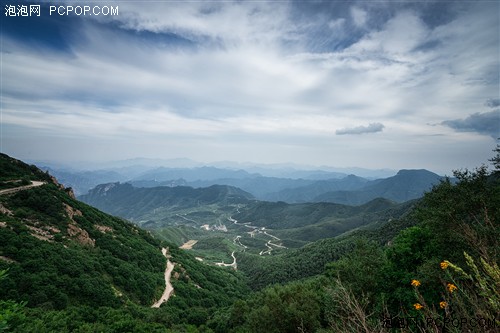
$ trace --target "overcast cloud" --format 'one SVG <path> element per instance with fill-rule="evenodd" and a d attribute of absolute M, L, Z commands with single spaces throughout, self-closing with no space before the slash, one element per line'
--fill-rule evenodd
<path fill-rule="evenodd" d="M 497 110 L 489 112 L 481 113 L 476 113 L 471 115 L 464 119 L 460 119 L 443 121 L 442 124 L 459 131 L 472 132 L 476 132 L 482 134 L 489 135 L 495 139 L 500 138 L 500 110 Z"/>
<path fill-rule="evenodd" d="M 268 163 L 294 162 L 304 164 L 377 168 L 425 168 L 449 174 L 452 169 L 477 166 L 491 158 L 498 129 L 498 110 L 490 110 L 499 106 L 499 4 L 494 2 L 320 2 L 128 2 L 108 1 L 108 5 L 119 6 L 119 16 L 49 16 L 47 4 L 43 2 L 41 17 L 3 17 L 2 22 L 2 44 L 1 151 L 19 158 L 54 160 L 102 160 L 141 157 L 173 158 L 186 157 L 201 161 L 229 160 Z"/>

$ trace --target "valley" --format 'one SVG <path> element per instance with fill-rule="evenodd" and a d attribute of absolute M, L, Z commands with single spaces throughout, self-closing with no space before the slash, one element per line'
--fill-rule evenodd
<path fill-rule="evenodd" d="M 377 199 L 362 206 L 350 206 L 332 203 L 312 203 L 290 204 L 282 202 L 267 202 L 254 199 L 252 195 L 239 189 L 221 185 L 195 189 L 183 186 L 173 187 L 136 188 L 128 184 L 113 183 L 98 186 L 80 199 L 104 211 L 124 218 L 151 232 L 159 238 L 173 243 L 182 248 L 188 248 L 191 253 L 205 263 L 220 266 L 228 266 L 240 252 L 250 255 L 264 256 L 280 254 L 292 249 L 298 249 L 311 242 L 326 238 L 337 237 L 355 230 L 368 230 L 384 224 L 389 220 L 400 218 L 412 205 L 412 201 L 399 204 L 383 199 Z"/>

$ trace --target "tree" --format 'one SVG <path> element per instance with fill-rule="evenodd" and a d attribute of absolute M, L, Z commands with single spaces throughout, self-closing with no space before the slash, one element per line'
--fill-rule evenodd
<path fill-rule="evenodd" d="M 496 156 L 495 156 L 491 159 L 488 161 L 492 162 L 493 166 L 494 166 L 495 170 L 496 173 L 500 172 L 500 146 L 498 143 L 497 146 L 493 151 L 496 152 Z M 499 139 L 500 141 L 500 138 Z"/>
<path fill-rule="evenodd" d="M 18 323 L 23 320 L 24 316 L 24 309 L 25 303 L 19 303 L 9 300 L 0 300 L 0 332 L 4 332 L 14 326 Z M 0 270 L 0 282 L 7 276 L 7 270 Z"/>

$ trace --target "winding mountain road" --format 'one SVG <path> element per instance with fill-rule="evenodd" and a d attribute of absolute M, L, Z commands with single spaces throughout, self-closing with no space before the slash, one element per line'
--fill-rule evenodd
<path fill-rule="evenodd" d="M 31 181 L 31 185 L 26 185 L 8 189 L 0 190 L 0 195 L 4 195 L 14 193 L 22 190 L 26 190 L 31 188 L 41 186 L 45 184 L 46 184 L 46 182 L 38 181 Z"/>
<path fill-rule="evenodd" d="M 251 237 L 255 237 L 255 233 L 263 234 L 271 238 L 265 245 L 267 248 L 267 250 L 262 250 L 258 255 L 270 254 L 274 249 L 273 247 L 286 249 L 286 247 L 281 244 L 273 243 L 273 240 L 277 242 L 281 242 L 281 239 L 267 232 L 265 227 L 259 227 L 251 225 L 251 222 L 240 223 L 235 219 L 231 217 L 228 217 L 228 220 L 236 225 L 240 225 L 252 229 L 249 233 Z M 241 236 L 239 234 L 233 241 L 233 243 L 244 248 L 245 251 L 248 247 L 242 244 L 240 240 Z M 226 266 L 230 266 L 230 264 L 216 263 Z M 234 267 L 236 267 L 236 258 L 234 262 Z M 239 213 L 239 208 L 238 211 Z"/>
<path fill-rule="evenodd" d="M 235 270 L 237 270 L 237 260 L 235 256 L 235 251 L 233 251 L 231 255 L 233 259 L 233 262 L 231 264 L 227 264 L 223 262 L 218 263 L 214 263 L 218 266 L 231 267 Z"/>
<path fill-rule="evenodd" d="M 165 302 L 167 302 L 171 295 L 174 290 L 172 285 L 171 284 L 170 280 L 171 278 L 171 274 L 175 265 L 168 258 L 167 254 L 167 250 L 166 248 L 162 248 L 162 253 L 167 259 L 167 263 L 165 271 L 165 285 L 166 283 L 165 289 L 160 299 L 151 306 L 153 308 L 158 308 Z"/>

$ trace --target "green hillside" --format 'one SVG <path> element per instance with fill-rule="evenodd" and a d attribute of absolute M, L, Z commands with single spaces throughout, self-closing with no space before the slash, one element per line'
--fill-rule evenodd
<path fill-rule="evenodd" d="M 0 161 L 6 168 L 0 170 L 0 178 L 10 181 L 24 178 L 45 183 L 29 188 L 19 188 L 16 192 L 0 194 L 0 271 L 2 275 L 0 283 L 0 332 L 7 327 L 19 332 L 92 332 L 96 331 L 117 332 L 168 332 L 176 326 L 181 327 L 206 321 L 209 313 L 222 306 L 227 306 L 248 291 L 241 275 L 229 270 L 220 269 L 201 264 L 190 255 L 168 243 L 162 243 L 147 232 L 128 222 L 101 212 L 96 209 L 74 199 L 66 190 L 47 175 L 35 168 L 2 154 Z M 158 309 L 149 309 L 153 302 L 159 298 L 165 286 L 164 275 L 166 260 L 161 251 L 162 246 L 169 248 L 170 260 L 175 263 L 172 279 L 175 295 L 167 304 Z"/>
<path fill-rule="evenodd" d="M 149 188 L 136 188 L 129 184 L 111 183 L 97 186 L 87 194 L 79 197 L 79 199 L 95 207 L 111 214 L 123 217 L 132 220 L 161 222 L 161 218 L 165 217 L 164 213 L 175 215 L 179 213 L 183 213 L 182 210 L 188 210 L 200 206 L 204 206 L 217 205 L 223 207 L 247 202 L 253 198 L 252 195 L 237 188 L 223 185 L 215 185 L 205 188 L 195 188 L 183 186 L 170 187 L 164 186 Z M 207 213 L 211 212 L 210 208 Z"/>

